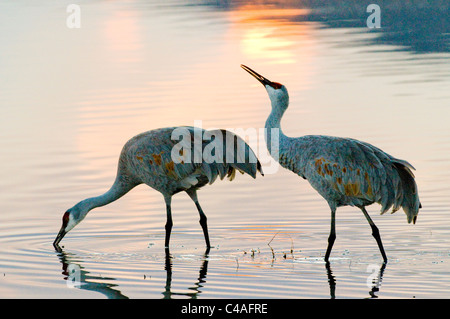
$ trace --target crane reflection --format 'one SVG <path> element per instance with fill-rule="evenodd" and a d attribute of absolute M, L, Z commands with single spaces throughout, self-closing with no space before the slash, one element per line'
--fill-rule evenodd
<path fill-rule="evenodd" d="M 83 290 L 98 292 L 109 299 L 130 299 L 119 288 L 118 284 L 114 283 L 117 279 L 109 276 L 93 275 L 83 266 L 83 261 L 76 254 L 67 252 L 61 249 L 56 253 L 62 266 L 62 272 L 63 278 L 69 288 L 77 288 Z M 187 288 L 187 292 L 179 290 L 175 292 L 172 286 L 173 278 L 173 257 L 168 248 L 165 251 L 164 269 L 166 274 L 166 279 L 161 293 L 164 299 L 184 298 L 193 299 L 197 299 L 203 291 L 206 284 L 210 249 L 206 249 L 201 258 L 201 265 L 196 279 L 193 284 Z M 386 266 L 385 262 L 380 265 L 375 265 L 370 265 L 371 274 L 363 278 L 369 289 L 367 298 L 378 298 L 377 293 L 379 293 L 381 284 Z M 331 299 L 337 299 L 336 293 L 338 282 L 329 262 L 325 262 L 326 277 L 329 287 L 329 295 Z"/>

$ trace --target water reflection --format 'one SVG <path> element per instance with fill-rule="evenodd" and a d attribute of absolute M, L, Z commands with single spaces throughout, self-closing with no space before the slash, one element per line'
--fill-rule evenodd
<path fill-rule="evenodd" d="M 335 299 L 336 281 L 331 269 L 329 261 L 325 263 L 325 269 L 326 267 L 328 281 L 330 289 L 330 297 L 331 299 Z"/>
<path fill-rule="evenodd" d="M 371 265 L 367 268 L 373 272 L 367 277 L 366 283 L 370 288 L 369 292 L 370 298 L 378 298 L 378 296 L 374 293 L 378 292 L 381 284 L 385 268 L 386 268 L 386 263 L 382 263 L 381 268 L 377 265 Z M 336 296 L 335 294 L 336 292 L 336 279 L 331 268 L 330 261 L 325 263 L 326 272 L 330 290 L 330 298 L 335 300 Z"/>
<path fill-rule="evenodd" d="M 119 285 L 110 283 L 118 279 L 112 277 L 96 276 L 91 275 L 82 265 L 82 261 L 73 253 L 68 253 L 61 249 L 57 254 L 62 266 L 62 273 L 68 287 L 97 292 L 101 293 L 109 299 L 129 299 L 118 288 Z M 172 291 L 173 268 L 173 257 L 168 249 L 165 249 L 165 256 L 164 269 L 166 273 L 166 278 L 162 294 L 164 299 L 171 299 L 179 297 L 187 297 L 190 299 L 197 299 L 202 292 L 202 289 L 205 285 L 207 275 L 210 249 L 207 249 L 202 256 L 202 261 L 196 281 L 188 288 L 189 292 L 176 292 Z M 368 275 L 360 277 L 370 290 L 368 292 L 370 298 L 378 298 L 377 293 L 379 293 L 381 284 L 386 266 L 383 262 L 381 265 L 370 264 L 367 269 Z M 333 271 L 330 262 L 325 263 L 326 276 L 322 278 L 327 280 L 329 287 L 329 295 L 331 299 L 336 299 L 336 290 L 338 285 L 338 281 Z M 274 261 L 272 258 L 270 268 L 273 268 Z"/>
<path fill-rule="evenodd" d="M 98 292 L 104 295 L 109 299 L 128 299 L 128 297 L 122 294 L 120 290 L 113 288 L 118 286 L 110 283 L 97 282 L 100 281 L 114 281 L 116 278 L 97 276 L 89 275 L 89 272 L 85 270 L 75 254 L 70 253 L 66 253 L 63 249 L 59 249 L 58 256 L 62 265 L 62 273 L 65 277 L 64 278 L 67 282 L 68 287 Z"/>
<path fill-rule="evenodd" d="M 384 272 L 386 267 L 386 263 L 382 263 L 381 267 L 380 268 L 377 273 L 372 273 L 376 275 L 369 278 L 373 279 L 372 280 L 371 283 L 372 287 L 369 293 L 372 299 L 373 298 L 378 298 L 378 296 L 374 294 L 377 292 L 378 292 L 381 285 L 382 280 Z"/>
<path fill-rule="evenodd" d="M 81 264 L 82 263 L 76 255 L 72 253 L 67 253 L 60 247 L 57 251 L 57 255 L 62 265 L 62 273 L 67 284 L 68 288 L 76 288 L 84 290 L 99 292 L 104 295 L 109 299 L 130 299 L 118 289 L 116 284 L 108 283 L 116 280 L 116 278 L 90 275 Z M 208 267 L 208 256 L 210 249 L 208 248 L 203 255 L 203 260 L 197 280 L 188 290 L 193 291 L 188 293 L 172 292 L 172 255 L 167 247 L 165 250 L 165 262 L 166 280 L 163 293 L 163 299 L 172 299 L 173 296 L 184 296 L 195 300 L 201 292 L 200 288 L 204 285 Z"/>
<path fill-rule="evenodd" d="M 193 287 L 187 288 L 193 292 L 187 293 L 179 293 L 171 291 L 172 279 L 172 257 L 168 248 L 165 248 L 165 268 L 167 275 L 166 280 L 165 289 L 163 293 L 164 299 L 172 299 L 172 296 L 186 296 L 192 299 L 197 299 L 197 297 L 201 292 L 200 288 L 202 288 L 206 277 L 208 265 L 208 255 L 210 250 L 211 249 L 207 248 L 203 256 L 203 260 L 202 265 L 200 269 L 198 278 Z"/>

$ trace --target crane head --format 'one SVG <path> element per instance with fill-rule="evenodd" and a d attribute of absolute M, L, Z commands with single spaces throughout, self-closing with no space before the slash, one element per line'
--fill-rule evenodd
<path fill-rule="evenodd" d="M 57 250 L 59 247 L 59 243 L 69 231 L 75 227 L 85 216 L 85 214 L 81 214 L 81 211 L 76 207 L 78 206 L 74 206 L 74 207 L 68 210 L 63 214 L 62 221 L 62 225 L 53 243 L 53 245 Z"/>
<path fill-rule="evenodd" d="M 246 66 L 241 64 L 242 68 L 249 73 L 254 77 L 265 87 L 273 106 L 282 108 L 284 110 L 286 109 L 289 103 L 289 98 L 287 90 L 285 86 L 280 83 L 271 81 L 256 72 L 250 68 Z"/>

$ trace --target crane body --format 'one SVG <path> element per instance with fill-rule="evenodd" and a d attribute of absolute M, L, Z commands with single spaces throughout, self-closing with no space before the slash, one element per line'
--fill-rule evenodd
<path fill-rule="evenodd" d="M 263 174 L 260 163 L 250 146 L 237 135 L 225 130 L 206 130 L 187 126 L 185 127 L 173 127 L 157 129 L 142 133 L 130 139 L 124 146 L 119 157 L 116 179 L 110 189 L 102 195 L 85 199 L 81 201 L 64 213 L 62 220 L 62 226 L 53 244 L 56 249 L 63 237 L 82 220 L 92 209 L 106 205 L 120 198 L 136 186 L 141 184 L 145 184 L 158 191 L 164 196 L 166 205 L 165 246 L 168 247 L 173 223 L 172 221 L 171 202 L 172 196 L 182 191 L 186 192 L 194 202 L 198 210 L 207 248 L 210 247 L 210 243 L 206 216 L 199 203 L 197 196 L 197 190 L 208 184 L 212 184 L 218 177 L 233 180 L 237 171 L 255 178 L 258 171 Z M 176 149 L 179 156 L 175 158 L 173 150 L 179 144 L 173 139 L 175 131 L 184 132 L 191 140 Z M 209 137 L 214 136 L 215 147 L 207 147 L 212 143 Z M 201 137 L 199 141 L 195 138 L 199 132 Z M 203 152 L 208 148 L 209 152 Z M 204 138 L 205 134 L 209 138 Z"/>
<path fill-rule="evenodd" d="M 279 83 L 270 81 L 245 65 L 240 66 L 264 85 L 271 101 L 272 110 L 265 124 L 266 132 L 266 143 L 270 153 L 279 162 L 281 166 L 297 174 L 308 181 L 313 188 L 326 200 L 331 210 L 331 226 L 325 260 L 328 261 L 336 237 L 335 228 L 335 217 L 336 209 L 341 206 L 355 206 L 360 208 L 372 228 L 372 234 L 376 240 L 384 261 L 388 260 L 384 250 L 378 229 L 364 207 L 376 203 L 380 203 L 382 215 L 392 207 L 392 214 L 402 207 L 406 215 L 408 223 L 415 223 L 421 205 L 413 173 L 414 167 L 406 161 L 393 157 L 380 149 L 368 143 L 356 139 L 319 135 L 308 135 L 294 138 L 286 136 L 281 129 L 281 119 L 289 104 L 289 97 L 286 87 Z M 278 129 L 279 149 L 274 151 L 271 147 L 272 129 Z"/>

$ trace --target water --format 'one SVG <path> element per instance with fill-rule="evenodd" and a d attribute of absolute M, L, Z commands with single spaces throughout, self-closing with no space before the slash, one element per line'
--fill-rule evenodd
<path fill-rule="evenodd" d="M 265 3 L 250 5 L 241 2 L 137 1 L 80 1 L 81 29 L 69 29 L 66 25 L 68 1 L 43 1 L 38 6 L 31 1 L 3 1 L 0 5 L 0 138 L 2 177 L 0 181 L 0 297 L 5 298 L 363 298 L 450 298 L 450 213 L 450 134 L 449 81 L 448 3 L 436 1 L 430 9 L 425 2 L 382 3 L 382 29 L 370 30 L 365 26 L 367 4 L 307 2 Z M 199 192 L 200 201 L 208 217 L 212 248 L 207 255 L 195 205 L 184 193 L 173 197 L 174 224 L 169 257 L 164 250 L 165 205 L 160 193 L 141 185 L 118 201 L 94 211 L 63 240 L 63 253 L 56 253 L 51 244 L 60 226 L 62 213 L 81 199 L 103 193 L 113 182 L 120 148 L 130 137 L 150 129 L 175 125 L 192 125 L 200 119 L 204 128 L 262 128 L 269 111 L 268 99 L 263 87 L 238 66 L 243 62 L 269 78 L 287 85 L 292 103 L 283 120 L 283 131 L 290 136 L 317 134 L 354 137 L 373 144 L 399 158 L 408 159 L 415 167 L 422 205 L 416 226 L 407 224 L 403 212 L 380 216 L 377 204 L 367 208 L 381 232 L 389 263 L 383 269 L 380 254 L 364 217 L 357 208 L 339 208 L 337 215 L 337 238 L 328 268 L 323 261 L 329 229 L 330 214 L 326 202 L 301 178 L 283 169 L 256 179 L 239 175 L 234 182 L 217 182 Z M 373 284 L 381 269 L 381 284 Z"/>

